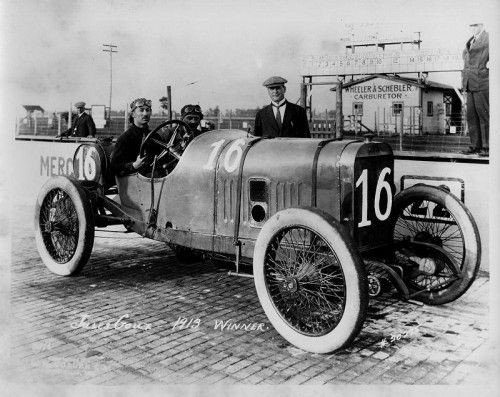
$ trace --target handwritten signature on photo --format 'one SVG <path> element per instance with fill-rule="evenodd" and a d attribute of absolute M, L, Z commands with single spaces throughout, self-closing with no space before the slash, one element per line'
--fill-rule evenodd
<path fill-rule="evenodd" d="M 79 329 L 79 328 L 95 330 L 95 329 L 102 330 L 107 330 L 111 329 L 120 330 L 125 330 L 134 329 L 146 331 L 151 329 L 151 323 L 136 322 L 124 321 L 130 317 L 129 314 L 125 314 L 116 320 L 112 319 L 107 321 L 91 321 L 89 314 L 81 314 L 80 317 L 81 317 L 79 321 L 75 321 L 70 324 L 72 329 Z"/>
<path fill-rule="evenodd" d="M 227 331 L 265 331 L 270 328 L 264 323 L 250 322 L 238 322 L 232 319 L 224 320 L 216 319 L 210 323 L 214 330 Z M 201 319 L 197 318 L 191 318 L 179 317 L 176 321 L 172 326 L 173 330 L 177 329 L 178 330 L 188 329 L 195 330 L 199 329 L 202 324 Z"/>
<path fill-rule="evenodd" d="M 386 347 L 397 342 L 402 339 L 414 337 L 418 335 L 419 335 L 420 331 L 418 326 L 415 326 L 406 331 L 394 334 L 391 334 L 388 338 L 386 337 L 382 339 L 379 343 L 379 347 L 382 348 Z"/>

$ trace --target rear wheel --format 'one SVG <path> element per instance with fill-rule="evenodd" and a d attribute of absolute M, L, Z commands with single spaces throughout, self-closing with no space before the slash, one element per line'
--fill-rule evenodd
<path fill-rule="evenodd" d="M 42 260 L 49 270 L 56 274 L 65 276 L 77 274 L 87 262 L 92 250 L 94 238 L 94 220 L 91 205 L 83 189 L 74 180 L 62 176 L 52 178 L 44 184 L 38 196 L 35 209 L 35 235 L 37 247 Z"/>
<path fill-rule="evenodd" d="M 395 197 L 392 219 L 393 237 L 396 247 L 396 260 L 406 265 L 405 280 L 414 298 L 433 305 L 448 303 L 456 299 L 466 292 L 474 280 L 480 265 L 481 249 L 479 233 L 474 219 L 463 203 L 450 193 L 440 188 L 420 184 L 404 190 Z"/>
<path fill-rule="evenodd" d="M 254 280 L 260 302 L 270 321 L 278 332 L 290 343 L 302 349 L 317 353 L 326 353 L 340 348 L 350 343 L 360 331 L 364 320 L 368 299 L 367 281 L 362 263 L 349 236 L 343 232 L 341 225 L 329 215 L 316 209 L 304 209 L 292 208 L 279 212 L 266 222 L 257 239 L 253 258 Z"/>

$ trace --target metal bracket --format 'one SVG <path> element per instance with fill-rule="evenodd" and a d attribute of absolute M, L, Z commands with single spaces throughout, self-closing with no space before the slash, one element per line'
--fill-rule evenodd
<path fill-rule="evenodd" d="M 244 273 L 240 273 L 239 268 L 241 253 L 241 243 L 242 242 L 238 241 L 234 243 L 235 247 L 235 267 L 236 271 L 235 272 L 231 271 L 228 272 L 228 275 L 244 277 L 250 278 L 254 278 L 252 274 Z"/>

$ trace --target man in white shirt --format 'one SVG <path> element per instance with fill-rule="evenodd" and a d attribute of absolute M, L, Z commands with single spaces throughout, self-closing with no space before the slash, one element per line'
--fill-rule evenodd
<path fill-rule="evenodd" d="M 255 136 L 275 137 L 295 137 L 310 138 L 309 126 L 305 109 L 297 105 L 287 101 L 285 98 L 287 80 L 278 76 L 272 76 L 263 83 L 267 90 L 271 100 L 271 104 L 266 106 L 256 114 L 254 133 Z"/>

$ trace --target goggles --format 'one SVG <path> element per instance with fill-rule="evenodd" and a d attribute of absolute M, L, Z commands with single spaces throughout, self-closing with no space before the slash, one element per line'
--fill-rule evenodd
<path fill-rule="evenodd" d="M 201 107 L 198 105 L 187 105 L 183 107 L 181 111 L 182 116 L 189 114 L 193 114 L 202 115 Z"/>
<path fill-rule="evenodd" d="M 152 101 L 144 98 L 138 98 L 133 101 L 130 106 L 131 110 L 134 110 L 135 108 L 145 106 L 151 108 L 152 104 Z"/>

